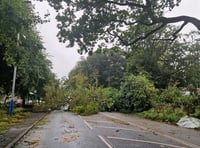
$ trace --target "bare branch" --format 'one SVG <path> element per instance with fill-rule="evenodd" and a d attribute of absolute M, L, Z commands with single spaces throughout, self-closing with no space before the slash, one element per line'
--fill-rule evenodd
<path fill-rule="evenodd" d="M 164 23 L 162 24 L 158 27 L 148 32 L 143 36 L 141 36 L 137 38 L 133 41 L 128 44 L 128 46 L 129 46 L 139 41 L 140 40 L 144 40 L 145 39 L 159 30 L 166 26 L 166 24 Z"/>
<path fill-rule="evenodd" d="M 184 27 L 185 26 L 187 25 L 187 22 L 184 22 L 178 30 L 175 30 L 177 31 L 172 34 L 173 38 L 172 41 L 174 41 L 177 37 L 177 35 Z"/>
<path fill-rule="evenodd" d="M 124 23 L 125 25 L 129 25 L 127 26 L 138 24 L 136 23 L 141 24 L 147 26 L 151 26 L 157 24 L 155 22 L 151 23 L 147 23 L 140 20 L 134 21 L 133 22 L 129 21 L 129 22 L 124 20 L 112 19 L 111 21 L 115 22 Z"/>
<path fill-rule="evenodd" d="M 123 6 L 130 6 L 135 7 L 144 8 L 147 6 L 139 4 L 133 2 L 129 2 L 128 0 L 124 2 L 119 2 L 107 0 L 107 3 L 118 5 Z"/>
<path fill-rule="evenodd" d="M 179 16 L 177 17 L 168 17 L 170 18 L 165 17 L 157 18 L 155 21 L 158 23 L 167 23 L 165 24 L 174 23 L 180 22 L 182 21 L 188 23 L 192 23 L 199 31 L 200 29 L 200 20 L 196 18 L 188 16 Z"/>
<path fill-rule="evenodd" d="M 115 31 L 113 35 L 109 30 L 107 30 L 108 34 L 112 35 L 113 36 L 118 38 L 122 44 L 128 46 L 128 42 L 126 41 L 120 36 L 119 36 Z"/>

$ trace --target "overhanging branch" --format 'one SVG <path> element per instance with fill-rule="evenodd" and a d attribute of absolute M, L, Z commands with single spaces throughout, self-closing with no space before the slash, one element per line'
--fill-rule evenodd
<path fill-rule="evenodd" d="M 122 6 L 129 6 L 141 8 L 146 8 L 146 6 L 141 4 L 139 4 L 132 2 L 128 1 L 128 0 L 124 2 L 118 2 L 109 0 L 105 1 L 110 4 L 112 4 Z"/>
<path fill-rule="evenodd" d="M 155 22 L 159 23 L 163 23 L 167 24 L 180 22 L 182 21 L 186 23 L 192 23 L 199 31 L 200 29 L 200 20 L 196 18 L 188 16 L 179 16 L 177 17 L 168 17 L 170 18 L 166 17 L 161 17 L 156 19 Z"/>

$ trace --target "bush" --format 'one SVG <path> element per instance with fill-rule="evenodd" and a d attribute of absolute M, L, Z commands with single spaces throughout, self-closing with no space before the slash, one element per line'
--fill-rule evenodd
<path fill-rule="evenodd" d="M 99 109 L 97 108 L 99 108 L 97 104 L 91 103 L 92 104 L 88 104 L 86 107 L 85 112 L 81 115 L 88 115 L 95 114 L 99 112 Z"/>
<path fill-rule="evenodd" d="M 166 122 L 175 123 L 182 117 L 186 115 L 186 113 L 182 110 L 184 109 L 178 108 L 174 110 L 176 111 L 173 111 L 170 107 L 168 108 L 161 110 L 163 111 L 158 111 L 153 108 L 147 111 L 141 113 L 138 115 L 141 115 L 146 118 L 150 119 L 155 120 Z"/>
<path fill-rule="evenodd" d="M 74 107 L 72 110 L 72 112 L 75 112 L 79 114 L 83 114 L 85 111 L 85 107 L 82 105 L 81 105 Z"/>
<path fill-rule="evenodd" d="M 151 100 L 156 97 L 157 97 L 157 90 L 154 86 L 154 84 L 143 75 L 133 76 L 135 75 L 128 75 L 130 76 L 126 77 L 125 81 L 122 85 L 120 89 L 119 95 L 117 100 L 116 105 L 120 111 L 121 110 L 135 112 L 139 112 L 144 111 L 150 109 L 151 105 Z"/>
<path fill-rule="evenodd" d="M 15 107 L 13 113 L 15 114 L 27 111 L 25 109 L 21 107 L 17 107 L 16 109 Z"/>
<path fill-rule="evenodd" d="M 46 112 L 50 111 L 52 106 L 48 104 L 44 103 L 38 105 L 34 105 L 32 111 L 35 112 Z"/>
<path fill-rule="evenodd" d="M 102 91 L 102 99 L 100 101 L 101 107 L 101 111 L 113 111 L 115 109 L 114 105 L 116 101 L 118 94 L 118 90 L 114 88 L 110 87 L 106 88 L 103 88 Z"/>
<path fill-rule="evenodd" d="M 80 105 L 75 107 L 72 111 L 77 113 L 81 115 L 86 115 L 84 116 L 89 115 L 95 114 L 99 112 L 98 105 L 93 103 L 89 103 L 91 104 L 87 104 L 86 106 Z"/>
<path fill-rule="evenodd" d="M 190 116 L 192 116 L 200 119 L 200 106 L 197 106 L 195 110 L 195 113 Z"/>

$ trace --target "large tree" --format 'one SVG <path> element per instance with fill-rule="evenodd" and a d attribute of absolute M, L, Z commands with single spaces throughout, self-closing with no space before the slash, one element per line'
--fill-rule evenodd
<path fill-rule="evenodd" d="M 113 43 L 113 41 L 120 43 L 122 45 L 128 46 L 133 44 L 140 40 L 144 40 L 153 34 L 156 34 L 158 30 L 165 28 L 168 24 L 172 24 L 180 22 L 181 24 L 175 31 L 166 38 L 160 37 L 155 39 L 169 40 L 172 41 L 176 39 L 178 34 L 188 23 L 192 23 L 199 31 L 200 29 L 200 20 L 196 18 L 189 16 L 185 16 L 165 17 L 165 11 L 171 10 L 180 4 L 181 0 L 115 0 L 48 0 L 49 4 L 55 8 L 59 12 L 57 16 L 59 32 L 57 36 L 61 42 L 68 42 L 70 46 L 74 46 L 76 42 L 80 46 L 79 52 L 81 53 L 84 51 L 92 51 L 96 44 L 99 43 L 108 42 Z M 131 28 L 136 28 L 141 26 L 147 27 L 146 29 L 140 30 L 137 29 L 129 35 L 127 37 L 127 30 Z M 102 40 L 103 42 L 97 42 Z"/>
<path fill-rule="evenodd" d="M 111 50 L 109 49 L 100 49 L 96 51 L 93 55 L 87 57 L 87 59 L 82 59 L 77 65 L 70 73 L 69 75 L 69 79 L 73 78 L 75 76 L 80 73 L 86 76 L 87 78 L 88 84 L 99 86 L 108 87 L 112 87 L 119 88 L 121 81 L 122 81 L 126 66 L 126 61 L 120 49 L 116 48 L 112 48 Z"/>
<path fill-rule="evenodd" d="M 199 57 L 200 52 L 199 39 L 199 34 L 195 32 L 185 35 L 181 36 L 182 40 L 180 39 L 170 44 L 167 42 L 155 40 L 150 42 L 151 38 L 149 40 L 141 42 L 140 46 L 134 47 L 133 45 L 133 50 L 128 54 L 127 71 L 136 75 L 140 73 L 145 73 L 147 72 L 151 79 L 158 88 L 166 88 L 169 83 L 173 83 L 178 82 L 180 87 L 187 87 L 190 83 L 197 87 L 199 86 L 199 79 L 198 77 L 200 68 L 199 67 L 200 62 Z"/>
<path fill-rule="evenodd" d="M 1 0 L 0 5 L 0 16 L 1 20 L 0 23 L 0 65 L 1 63 L 0 70 L 0 87 L 3 94 L 8 94 L 11 90 L 12 83 L 13 67 L 15 66 L 17 67 L 16 88 L 16 94 L 23 97 L 31 91 L 37 90 L 38 94 L 40 95 L 44 93 L 41 88 L 51 80 L 55 78 L 51 71 L 51 64 L 46 55 L 45 50 L 42 44 L 43 44 L 35 28 L 36 23 L 41 20 L 33 12 L 32 7 L 23 0 L 17 0 L 13 1 Z"/>

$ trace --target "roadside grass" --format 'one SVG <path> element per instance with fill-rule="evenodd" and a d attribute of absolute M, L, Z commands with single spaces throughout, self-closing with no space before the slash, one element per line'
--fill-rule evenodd
<path fill-rule="evenodd" d="M 48 119 L 46 117 L 42 119 L 38 122 L 37 123 L 35 127 L 39 127 L 47 123 L 48 121 Z"/>
<path fill-rule="evenodd" d="M 16 124 L 25 121 L 23 120 L 30 116 L 30 112 L 28 112 L 23 108 L 15 108 L 12 116 L 8 115 L 8 112 L 6 108 L 4 108 L 0 110 L 0 135 L 4 134 L 8 129 L 11 125 L 15 125 Z"/>

